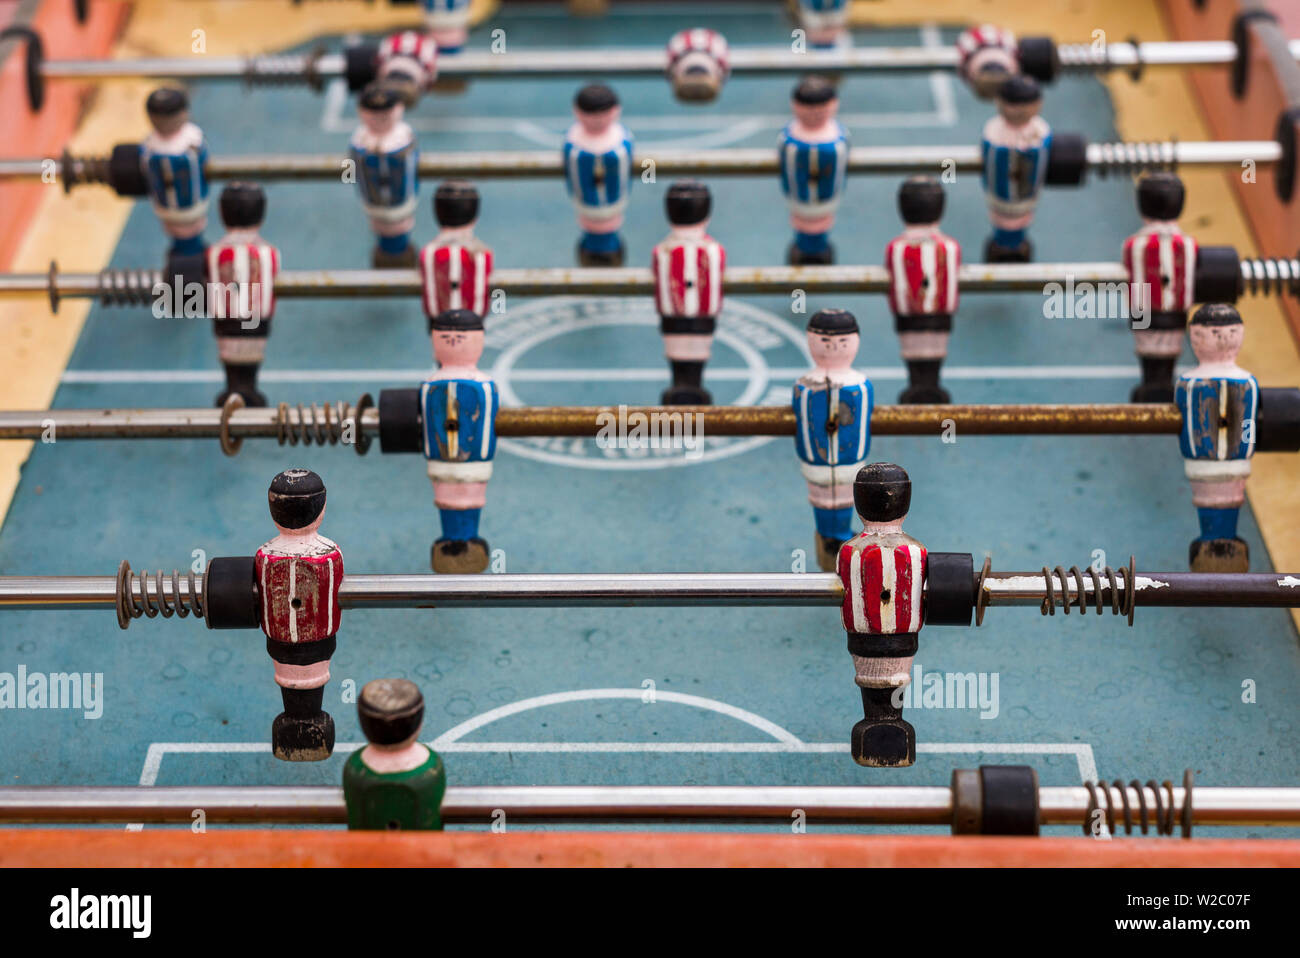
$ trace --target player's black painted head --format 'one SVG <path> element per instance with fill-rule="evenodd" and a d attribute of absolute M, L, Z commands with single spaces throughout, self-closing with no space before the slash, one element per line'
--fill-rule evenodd
<path fill-rule="evenodd" d="M 1146 175 L 1139 182 L 1137 192 L 1137 201 L 1140 214 L 1147 219 L 1167 221 L 1175 220 L 1182 215 L 1185 199 L 1185 189 L 1180 177 L 1171 172 L 1159 172 Z"/>
<path fill-rule="evenodd" d="M 709 218 L 711 211 L 711 194 L 706 185 L 696 180 L 680 180 L 671 184 L 667 192 L 665 202 L 666 215 L 671 225 L 688 226 L 701 223 Z"/>
<path fill-rule="evenodd" d="M 484 328 L 482 319 L 473 310 L 463 309 L 449 309 L 440 313 L 429 321 L 429 331 L 480 331 Z"/>
<path fill-rule="evenodd" d="M 804 78 L 796 85 L 792 94 L 793 101 L 799 104 L 813 106 L 825 104 L 838 98 L 838 92 L 834 83 L 826 77 L 818 75 L 811 75 Z"/>
<path fill-rule="evenodd" d="M 226 227 L 232 229 L 251 228 L 260 226 L 264 220 L 266 208 L 266 196 L 261 186 L 255 183 L 245 182 L 232 182 L 222 190 L 219 203 L 221 220 Z"/>
<path fill-rule="evenodd" d="M 907 472 L 900 466 L 890 463 L 872 463 L 862 467 L 857 473 L 854 483 L 854 504 L 859 515 L 865 522 L 886 522 L 898 520 L 906 516 L 910 507 L 911 483 Z"/>
<path fill-rule="evenodd" d="M 425 707 L 421 692 L 415 684 L 406 679 L 380 679 L 366 683 L 358 699 L 358 714 L 361 730 L 369 743 L 382 746 L 402 744 L 415 737 L 422 726 Z"/>
<path fill-rule="evenodd" d="M 161 87 L 151 92 L 146 101 L 146 111 L 149 116 L 162 118 L 175 116 L 189 109 L 188 96 L 183 90 L 171 87 Z"/>
<path fill-rule="evenodd" d="M 1242 325 L 1243 321 L 1237 309 L 1232 305 L 1225 303 L 1208 303 L 1200 307 L 1193 315 L 1189 321 L 1189 325 L 1204 326 L 1221 326 Z"/>
<path fill-rule="evenodd" d="M 468 225 L 478 218 L 480 203 L 480 194 L 474 185 L 467 181 L 452 180 L 442 183 L 436 189 L 433 199 L 433 209 L 437 222 L 443 227 L 458 227 Z"/>
<path fill-rule="evenodd" d="M 810 318 L 807 328 L 808 332 L 821 335 L 845 335 L 860 332 L 855 316 L 849 311 L 842 309 L 821 309 Z"/>
<path fill-rule="evenodd" d="M 618 106 L 620 101 L 614 90 L 605 84 L 594 83 L 581 87 L 574 100 L 574 105 L 578 111 L 585 113 L 598 113 L 606 111 Z"/>
<path fill-rule="evenodd" d="M 1042 98 L 1041 88 L 1035 78 L 1022 74 L 1015 74 L 1008 77 L 999 87 L 997 93 L 998 100 L 1014 105 L 1022 105 L 1034 103 Z"/>
<path fill-rule="evenodd" d="M 268 494 L 268 501 L 271 516 L 276 525 L 286 529 L 300 529 L 308 526 L 319 518 L 326 505 L 326 489 L 321 477 L 312 471 L 304 469 L 288 469 L 278 474 L 271 483 Z"/>
<path fill-rule="evenodd" d="M 945 204 L 945 192 L 937 179 L 927 176 L 916 176 L 906 179 L 899 188 L 898 197 L 898 209 L 903 222 L 910 225 L 936 223 L 942 218 Z"/>
<path fill-rule="evenodd" d="M 382 111 L 390 109 L 403 102 L 402 94 L 395 85 L 380 81 L 375 81 L 366 86 L 359 97 L 358 104 L 361 108 L 373 111 Z"/>

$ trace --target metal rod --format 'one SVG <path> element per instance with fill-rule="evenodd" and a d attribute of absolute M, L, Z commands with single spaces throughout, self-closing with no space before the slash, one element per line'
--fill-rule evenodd
<path fill-rule="evenodd" d="M 812 607 L 837 605 L 843 600 L 843 585 L 834 573 L 645 573 L 464 575 L 347 573 L 340 586 L 339 604 L 346 609 L 606 607 Z M 1242 573 L 1136 572 L 1133 599 L 1137 607 L 1300 607 L 1300 576 L 1293 573 Z M 1049 572 L 990 572 L 983 576 L 981 604 L 986 607 L 1045 607 L 1050 585 L 1054 608 L 1062 606 L 1087 613 L 1128 596 L 1127 570 L 1122 570 L 1116 583 L 1082 573 L 1082 589 L 1077 578 L 1069 575 L 1065 584 Z M 116 576 L 0 576 L 0 606 L 16 609 L 90 609 L 116 607 L 118 580 Z M 160 598 L 175 606 L 189 592 L 185 575 L 176 589 L 170 576 L 155 577 L 146 570 L 147 583 L 142 585 L 139 573 L 129 579 L 132 599 L 138 604 L 156 605 Z M 197 575 L 195 589 L 203 597 L 203 575 Z"/>
<path fill-rule="evenodd" d="M 1238 166 L 1247 160 L 1264 165 L 1280 161 L 1282 146 L 1274 141 L 1244 141 L 1121 143 L 1088 144 L 1088 168 L 1102 175 L 1189 166 Z M 457 177 L 478 179 L 558 177 L 565 171 L 559 150 L 520 151 L 509 150 L 421 153 L 418 163 L 420 176 L 436 179 Z M 849 152 L 848 171 L 860 174 L 896 174 L 945 171 L 978 172 L 983 164 L 979 145 L 931 146 L 927 145 L 855 147 Z M 728 149 L 667 151 L 633 156 L 635 171 L 654 170 L 656 176 L 776 175 L 778 168 L 777 150 L 761 148 L 732 148 Z M 299 180 L 340 180 L 348 160 L 344 155 L 266 154 L 211 156 L 206 167 L 207 175 L 214 180 L 253 179 L 264 181 Z M 0 160 L 0 180 L 41 178 L 45 173 L 45 158 Z M 84 158 L 71 158 L 74 169 L 65 171 L 63 158 L 55 162 L 59 176 L 77 183 L 99 181 Z"/>
<path fill-rule="evenodd" d="M 788 824 L 798 811 L 810 822 L 826 824 L 948 826 L 953 822 L 952 789 L 938 786 L 450 786 L 442 803 L 442 820 L 449 824 L 484 824 L 504 813 L 507 821 L 560 823 L 709 822 Z M 244 824 L 343 824 L 347 812 L 340 787 L 219 786 L 205 787 L 154 786 L 36 787 L 0 786 L 0 824 L 112 823 L 191 824 L 196 810 L 202 810 L 208 822 Z M 1193 824 L 1201 826 L 1292 826 L 1300 824 L 1300 787 L 1196 787 L 1193 792 Z M 1042 825 L 1082 825 L 1089 810 L 1090 792 L 1084 786 L 1039 788 L 1039 818 Z M 1173 789 L 1174 819 L 1180 819 L 1187 792 L 1181 787 Z M 1119 788 L 1098 789 L 1109 800 L 1119 800 Z M 1138 808 L 1138 789 L 1127 788 L 1131 808 Z M 1152 808 L 1151 789 L 1144 789 L 1146 806 Z"/>
<path fill-rule="evenodd" d="M 340 53 L 232 57 L 162 57 L 121 60 L 44 60 L 39 67 L 45 79 L 99 80 L 129 78 L 180 78 L 278 83 L 288 78 L 334 79 L 345 75 L 345 57 Z M 663 47 L 525 50 L 502 53 L 467 51 L 439 58 L 438 71 L 441 76 L 474 79 L 550 76 L 558 77 L 662 75 L 667 66 Z M 956 47 L 861 47 L 832 51 L 795 52 L 788 47 L 733 47 L 728 54 L 732 74 L 782 74 L 808 71 L 833 74 L 915 72 L 956 69 L 960 60 Z M 1091 44 L 1058 44 L 1058 57 L 1065 72 L 1103 71 L 1110 69 L 1230 65 L 1237 57 L 1236 44 L 1229 41 L 1170 41 L 1166 42 L 1113 42 L 1098 50 Z M 1300 39 L 1288 43 L 1292 57 L 1300 61 Z"/>
<path fill-rule="evenodd" d="M 147 439 L 220 439 L 224 426 L 231 439 L 279 439 L 281 444 L 302 442 L 337 443 L 347 424 L 356 422 L 354 406 L 339 403 L 322 406 L 285 404 L 284 408 L 241 408 L 228 414 L 218 408 L 60 409 L 0 412 L 0 440 Z M 873 410 L 871 428 L 876 435 L 936 435 L 949 428 L 968 435 L 1175 435 L 1182 429 L 1182 415 L 1174 404 L 1007 404 L 1003 405 L 883 405 Z M 621 420 L 634 425 L 640 418 L 670 440 L 684 423 L 693 423 L 700 436 L 792 436 L 796 432 L 793 410 L 783 406 L 646 406 L 596 407 L 504 407 L 497 413 L 497 434 L 503 437 L 595 437 Z M 360 418 L 359 436 L 373 438 L 379 434 L 379 411 L 369 407 Z M 332 411 L 326 427 L 324 409 Z"/>

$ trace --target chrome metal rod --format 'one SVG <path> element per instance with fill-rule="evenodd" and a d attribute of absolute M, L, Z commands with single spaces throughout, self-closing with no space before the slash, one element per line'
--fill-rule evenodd
<path fill-rule="evenodd" d="M 339 444 L 349 424 L 356 424 L 356 407 L 342 402 L 323 405 L 285 404 L 284 408 L 240 408 L 228 413 L 218 408 L 62 409 L 0 412 L 0 440 L 161 439 L 219 439 L 224 429 L 231 439 L 277 439 L 282 444 Z M 873 410 L 871 428 L 877 435 L 935 435 L 951 425 L 966 435 L 1129 435 L 1178 434 L 1183 418 L 1174 404 L 993 404 L 989 405 L 882 405 Z M 655 425 L 671 442 L 683 422 L 694 422 L 703 436 L 792 436 L 796 430 L 793 411 L 785 406 L 623 407 L 505 407 L 497 414 L 497 433 L 504 437 L 595 437 L 619 421 Z M 353 436 L 374 438 L 380 431 L 379 411 L 371 407 L 363 412 Z"/>
<path fill-rule="evenodd" d="M 953 821 L 952 789 L 942 786 L 450 786 L 442 804 L 442 817 L 447 824 L 486 824 L 504 813 L 507 822 L 619 823 L 673 821 L 788 824 L 798 811 L 811 823 L 834 824 L 948 826 Z M 290 787 L 263 786 L 187 787 L 165 786 L 28 787 L 0 786 L 0 824 L 112 823 L 191 824 L 198 809 L 209 823 L 266 824 L 343 824 L 347 819 L 342 789 L 330 786 Z M 1300 824 L 1300 787 L 1198 787 L 1193 792 L 1193 825 L 1263 826 Z M 1082 825 L 1090 806 L 1089 788 L 1078 786 L 1039 788 L 1040 822 L 1044 825 Z M 1186 793 L 1183 788 L 1173 789 L 1174 819 L 1180 820 Z M 1137 789 L 1128 788 L 1131 809 L 1138 808 Z M 1118 788 L 1098 789 L 1118 803 Z M 1152 808 L 1151 789 L 1144 789 L 1147 808 Z"/>
<path fill-rule="evenodd" d="M 1246 160 L 1272 165 L 1282 157 L 1282 146 L 1273 140 L 1196 142 L 1102 143 L 1087 145 L 1088 168 L 1100 176 L 1190 165 L 1238 166 Z M 424 152 L 419 159 L 420 175 L 434 179 L 456 177 L 479 179 L 557 177 L 564 172 L 559 150 Z M 763 148 L 732 148 L 728 149 L 667 151 L 633 156 L 634 171 L 654 170 L 656 176 L 776 175 L 779 166 L 776 150 Z M 855 147 L 849 151 L 848 171 L 859 174 L 892 174 L 945 171 L 978 172 L 982 164 L 979 145 L 927 146 L 925 145 Z M 211 179 L 304 180 L 338 180 L 348 161 L 344 155 L 269 154 L 213 156 L 205 167 Z M 25 158 L 0 161 L 0 180 L 38 178 L 44 175 L 46 159 Z M 98 182 L 102 173 L 94 173 L 84 158 L 72 157 L 73 170 L 64 170 L 64 159 L 54 161 L 59 176 L 74 182 Z"/>
<path fill-rule="evenodd" d="M 345 75 L 344 55 L 328 53 L 320 55 L 293 54 L 247 57 L 163 57 L 115 60 L 50 60 L 40 63 L 40 73 L 47 79 L 96 80 L 130 78 L 178 78 L 270 82 L 314 76 L 325 80 Z M 516 50 L 498 54 L 471 50 L 439 58 L 439 75 L 471 79 L 552 76 L 558 77 L 659 75 L 667 68 L 664 48 L 655 47 Z M 806 71 L 832 74 L 915 72 L 956 69 L 960 58 L 956 47 L 859 47 L 842 50 L 795 52 L 788 47 L 741 46 L 729 50 L 730 70 L 735 74 L 780 74 Z M 1058 56 L 1065 72 L 1101 71 L 1112 69 L 1230 65 L 1238 55 L 1236 45 L 1229 41 L 1168 41 L 1164 42 L 1114 42 L 1097 49 L 1092 43 L 1059 43 Z M 1288 44 L 1292 57 L 1300 60 L 1300 39 Z"/>
<path fill-rule="evenodd" d="M 458 575 L 349 573 L 344 576 L 339 593 L 341 607 L 361 609 L 406 608 L 668 607 L 837 606 L 845 595 L 839 578 L 833 573 L 660 573 Z M 1139 572 L 1135 574 L 1134 605 L 1142 607 L 1300 607 L 1300 577 L 1293 573 L 1237 573 Z M 1127 570 L 1121 570 L 1116 588 L 1103 576 L 1099 587 L 1084 571 L 1082 590 L 1074 576 L 1068 576 L 1064 587 L 1056 576 L 1039 572 L 989 572 L 983 580 L 980 604 L 986 607 L 1035 606 L 1045 611 L 1050 588 L 1055 609 L 1066 605 L 1095 614 L 1099 594 L 1102 606 L 1128 599 Z M 0 607 L 19 609 L 84 609 L 116 607 L 118 578 L 114 576 L 0 576 Z M 138 604 L 156 604 L 160 596 L 175 606 L 187 592 L 186 576 L 179 577 L 179 590 L 167 574 L 158 579 L 148 571 L 147 595 L 138 574 L 129 579 L 132 599 Z M 196 591 L 202 599 L 204 583 L 202 575 L 196 576 Z"/>

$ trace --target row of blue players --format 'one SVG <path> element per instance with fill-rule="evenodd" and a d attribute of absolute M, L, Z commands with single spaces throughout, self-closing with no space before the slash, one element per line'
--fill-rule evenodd
<path fill-rule="evenodd" d="M 793 265 L 829 264 L 835 260 L 829 234 L 845 187 L 849 150 L 847 133 L 837 119 L 839 100 L 835 83 L 815 75 L 799 82 L 792 95 L 793 120 L 782 131 L 779 147 L 780 184 L 787 201 L 794 237 L 786 258 Z M 366 87 L 358 101 L 360 124 L 351 140 L 350 152 L 362 205 L 377 240 L 371 263 L 377 268 L 410 268 L 416 265 L 417 250 L 412 241 L 419 190 L 419 150 L 412 129 L 403 118 L 407 97 L 398 83 L 382 79 Z M 634 174 L 633 138 L 620 121 L 620 100 L 610 87 L 594 83 L 581 89 L 574 100 L 575 119 L 564 144 L 564 174 L 581 232 L 577 253 L 581 265 L 616 266 L 624 262 L 624 244 L 620 235 Z M 985 248 L 985 259 L 995 262 L 1026 262 L 1033 256 L 1027 233 L 1045 177 L 1052 138 L 1050 128 L 1039 114 L 1043 100 L 1036 80 L 1018 73 L 1002 81 L 996 98 L 998 113 L 985 127 L 982 144 L 984 162 L 982 178 L 993 232 Z M 153 131 L 141 146 L 143 171 L 155 212 L 172 241 L 168 275 L 179 257 L 201 255 L 209 201 L 208 146 L 200 128 L 190 120 L 187 96 L 179 89 L 163 88 L 150 95 L 146 107 Z"/>

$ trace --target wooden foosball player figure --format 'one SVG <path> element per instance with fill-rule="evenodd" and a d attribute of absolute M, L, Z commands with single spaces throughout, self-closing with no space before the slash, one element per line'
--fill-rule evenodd
<path fill-rule="evenodd" d="M 667 47 L 668 58 L 667 75 L 675 97 L 682 102 L 711 102 L 717 98 L 729 74 L 729 47 L 722 34 L 708 29 L 696 28 L 679 31 L 671 37 Z"/>
<path fill-rule="evenodd" d="M 183 283 L 202 282 L 204 246 L 203 234 L 207 221 L 209 186 L 206 168 L 209 154 L 207 142 L 201 129 L 190 120 L 188 97 L 181 89 L 163 87 L 152 92 L 146 100 L 146 110 L 152 131 L 139 147 L 139 160 L 153 209 L 171 242 L 164 273 L 169 283 L 181 276 Z"/>
<path fill-rule="evenodd" d="M 848 45 L 849 35 L 847 28 L 850 4 L 848 0 L 798 0 L 798 21 L 806 34 L 809 47 L 815 49 L 831 49 Z"/>
<path fill-rule="evenodd" d="M 725 249 L 706 232 L 712 207 L 708 187 L 697 181 L 687 180 L 673 183 L 666 192 L 665 208 L 672 231 L 652 250 L 652 271 L 661 332 L 672 377 L 672 384 L 662 395 L 661 400 L 664 405 L 708 405 L 713 401 L 702 381 L 723 299 L 722 277 L 725 266 Z"/>
<path fill-rule="evenodd" d="M 992 263 L 1029 262 L 1032 258 L 1032 247 L 1027 234 L 1047 171 L 1051 141 L 1051 127 L 1040 115 L 1042 97 L 1038 82 L 1031 77 L 1017 74 L 1004 81 L 998 89 L 996 102 L 998 112 L 984 127 L 982 141 L 982 166 L 981 179 L 994 232 L 985 246 L 985 261 Z"/>
<path fill-rule="evenodd" d="M 906 229 L 886 246 L 885 265 L 889 272 L 889 299 L 902 354 L 908 368 L 909 384 L 899 395 L 900 404 L 950 403 L 950 395 L 940 384 L 940 368 L 947 355 L 953 317 L 959 301 L 958 273 L 961 261 L 961 245 L 938 229 L 945 202 L 944 190 L 936 178 L 920 176 L 905 180 L 898 192 L 898 209 Z"/>
<path fill-rule="evenodd" d="M 1260 406 L 1260 388 L 1255 377 L 1235 363 L 1244 337 L 1244 325 L 1236 309 L 1228 304 L 1204 304 L 1191 318 L 1187 333 L 1198 364 L 1179 376 L 1174 398 L 1186 424 L 1180 435 L 1180 446 L 1202 534 L 1189 545 L 1189 564 L 1192 572 L 1246 572 L 1249 568 L 1248 544 L 1237 536 L 1238 519 L 1256 443 L 1257 416 Z"/>
<path fill-rule="evenodd" d="M 377 77 L 380 82 L 398 91 L 406 108 L 415 105 L 421 96 L 432 87 L 437 77 L 437 65 L 438 45 L 431 36 L 412 30 L 405 30 L 392 35 L 383 40 L 378 49 Z"/>
<path fill-rule="evenodd" d="M 280 267 L 280 255 L 277 249 L 262 238 L 259 231 L 266 217 L 266 196 L 258 184 L 234 182 L 224 188 L 219 198 L 219 212 L 227 233 L 207 250 L 207 275 L 212 286 L 207 302 L 226 379 L 226 388 L 216 397 L 216 406 L 221 407 L 231 395 L 238 395 L 248 407 L 266 406 L 266 398 L 257 388 L 257 374 L 264 357 L 275 307 L 274 281 Z"/>
<path fill-rule="evenodd" d="M 1133 402 L 1166 403 L 1173 401 L 1175 364 L 1181 354 L 1188 312 L 1195 301 L 1198 251 L 1197 240 L 1183 232 L 1177 222 L 1184 208 L 1185 192 L 1181 179 L 1171 172 L 1145 175 L 1138 183 L 1137 202 L 1144 226 L 1124 242 L 1122 256 L 1129 278 L 1129 315 L 1146 327 L 1134 329 L 1136 351 L 1141 365 L 1141 382 L 1130 393 Z"/>
<path fill-rule="evenodd" d="M 260 620 L 281 692 L 284 711 L 273 721 L 272 750 L 275 757 L 288 761 L 320 761 L 331 756 L 335 735 L 333 719 L 322 709 L 324 689 L 330 678 L 329 667 L 341 621 L 338 593 L 343 577 L 343 560 L 338 545 L 318 533 L 326 507 L 326 489 L 319 475 L 304 469 L 292 469 L 279 473 L 271 483 L 268 495 L 269 509 L 279 534 L 259 548 L 253 562 L 261 605 Z"/>
<path fill-rule="evenodd" d="M 455 54 L 464 46 L 468 39 L 472 0 L 423 0 L 426 29 L 441 51 L 448 54 Z"/>
<path fill-rule="evenodd" d="M 1018 48 L 1015 36 L 1009 31 L 988 24 L 967 29 L 957 39 L 956 46 L 959 56 L 958 73 L 978 98 L 986 100 L 993 99 L 1004 81 L 1019 72 Z"/>
<path fill-rule="evenodd" d="M 890 463 L 873 463 L 860 468 L 853 483 L 853 499 L 864 530 L 840 547 L 836 571 L 845 588 L 841 614 L 855 671 L 855 682 L 860 689 L 865 717 L 854 725 L 851 737 L 851 755 L 858 765 L 877 767 L 909 766 L 915 763 L 916 748 L 914 727 L 902 718 L 901 692 L 908 683 L 924 617 L 923 590 L 927 569 L 927 551 L 922 544 L 901 530 L 910 506 L 911 484 L 905 469 Z"/>
<path fill-rule="evenodd" d="M 814 513 L 816 529 L 815 539 L 818 564 L 823 571 L 835 571 L 841 545 L 854 536 L 852 521 L 854 498 L 853 476 L 866 459 L 870 445 L 870 419 L 873 407 L 873 385 L 859 372 L 852 368 L 861 341 L 855 316 L 843 309 L 824 309 L 813 315 L 807 326 L 807 343 L 815 367 L 795 381 L 792 403 L 796 426 L 795 447 Z"/>
<path fill-rule="evenodd" d="M 782 188 L 790 211 L 790 221 L 796 235 L 786 255 L 789 265 L 828 265 L 834 263 L 834 251 L 828 237 L 845 184 L 849 150 L 847 133 L 837 119 L 838 95 L 835 85 L 825 77 L 811 76 L 804 79 L 795 87 L 792 97 L 793 120 L 782 130 L 779 147 L 779 168 Z"/>
<path fill-rule="evenodd" d="M 358 721 L 368 744 L 350 755 L 343 772 L 343 788 L 349 830 L 442 830 L 441 806 L 446 790 L 446 771 L 438 754 L 417 740 L 424 719 L 425 704 L 417 685 L 404 679 L 386 679 L 367 682 L 358 699 Z"/>
<path fill-rule="evenodd" d="M 578 262 L 584 266 L 622 266 L 626 250 L 619 232 L 622 227 L 631 184 L 632 138 L 620 121 L 619 99 L 612 89 L 602 84 L 591 84 L 581 88 L 574 101 L 575 122 L 568 131 L 563 150 L 566 185 L 575 207 L 582 235 L 577 250 Z"/>
<path fill-rule="evenodd" d="M 403 119 L 404 107 L 402 96 L 398 89 L 378 81 L 367 86 L 357 102 L 361 122 L 350 142 L 350 154 L 364 211 L 369 218 L 377 243 L 372 255 L 372 265 L 376 268 L 410 268 L 416 265 L 416 250 L 411 241 L 418 201 L 418 147 L 411 128 Z"/>
<path fill-rule="evenodd" d="M 439 185 L 433 197 L 433 211 L 440 228 L 436 237 L 421 250 L 419 260 L 423 307 L 430 322 L 447 310 L 468 309 L 483 318 L 488 313 L 493 255 L 488 246 L 475 236 L 474 229 L 478 220 L 480 201 L 479 193 L 473 184 L 463 181 L 449 181 Z"/>

